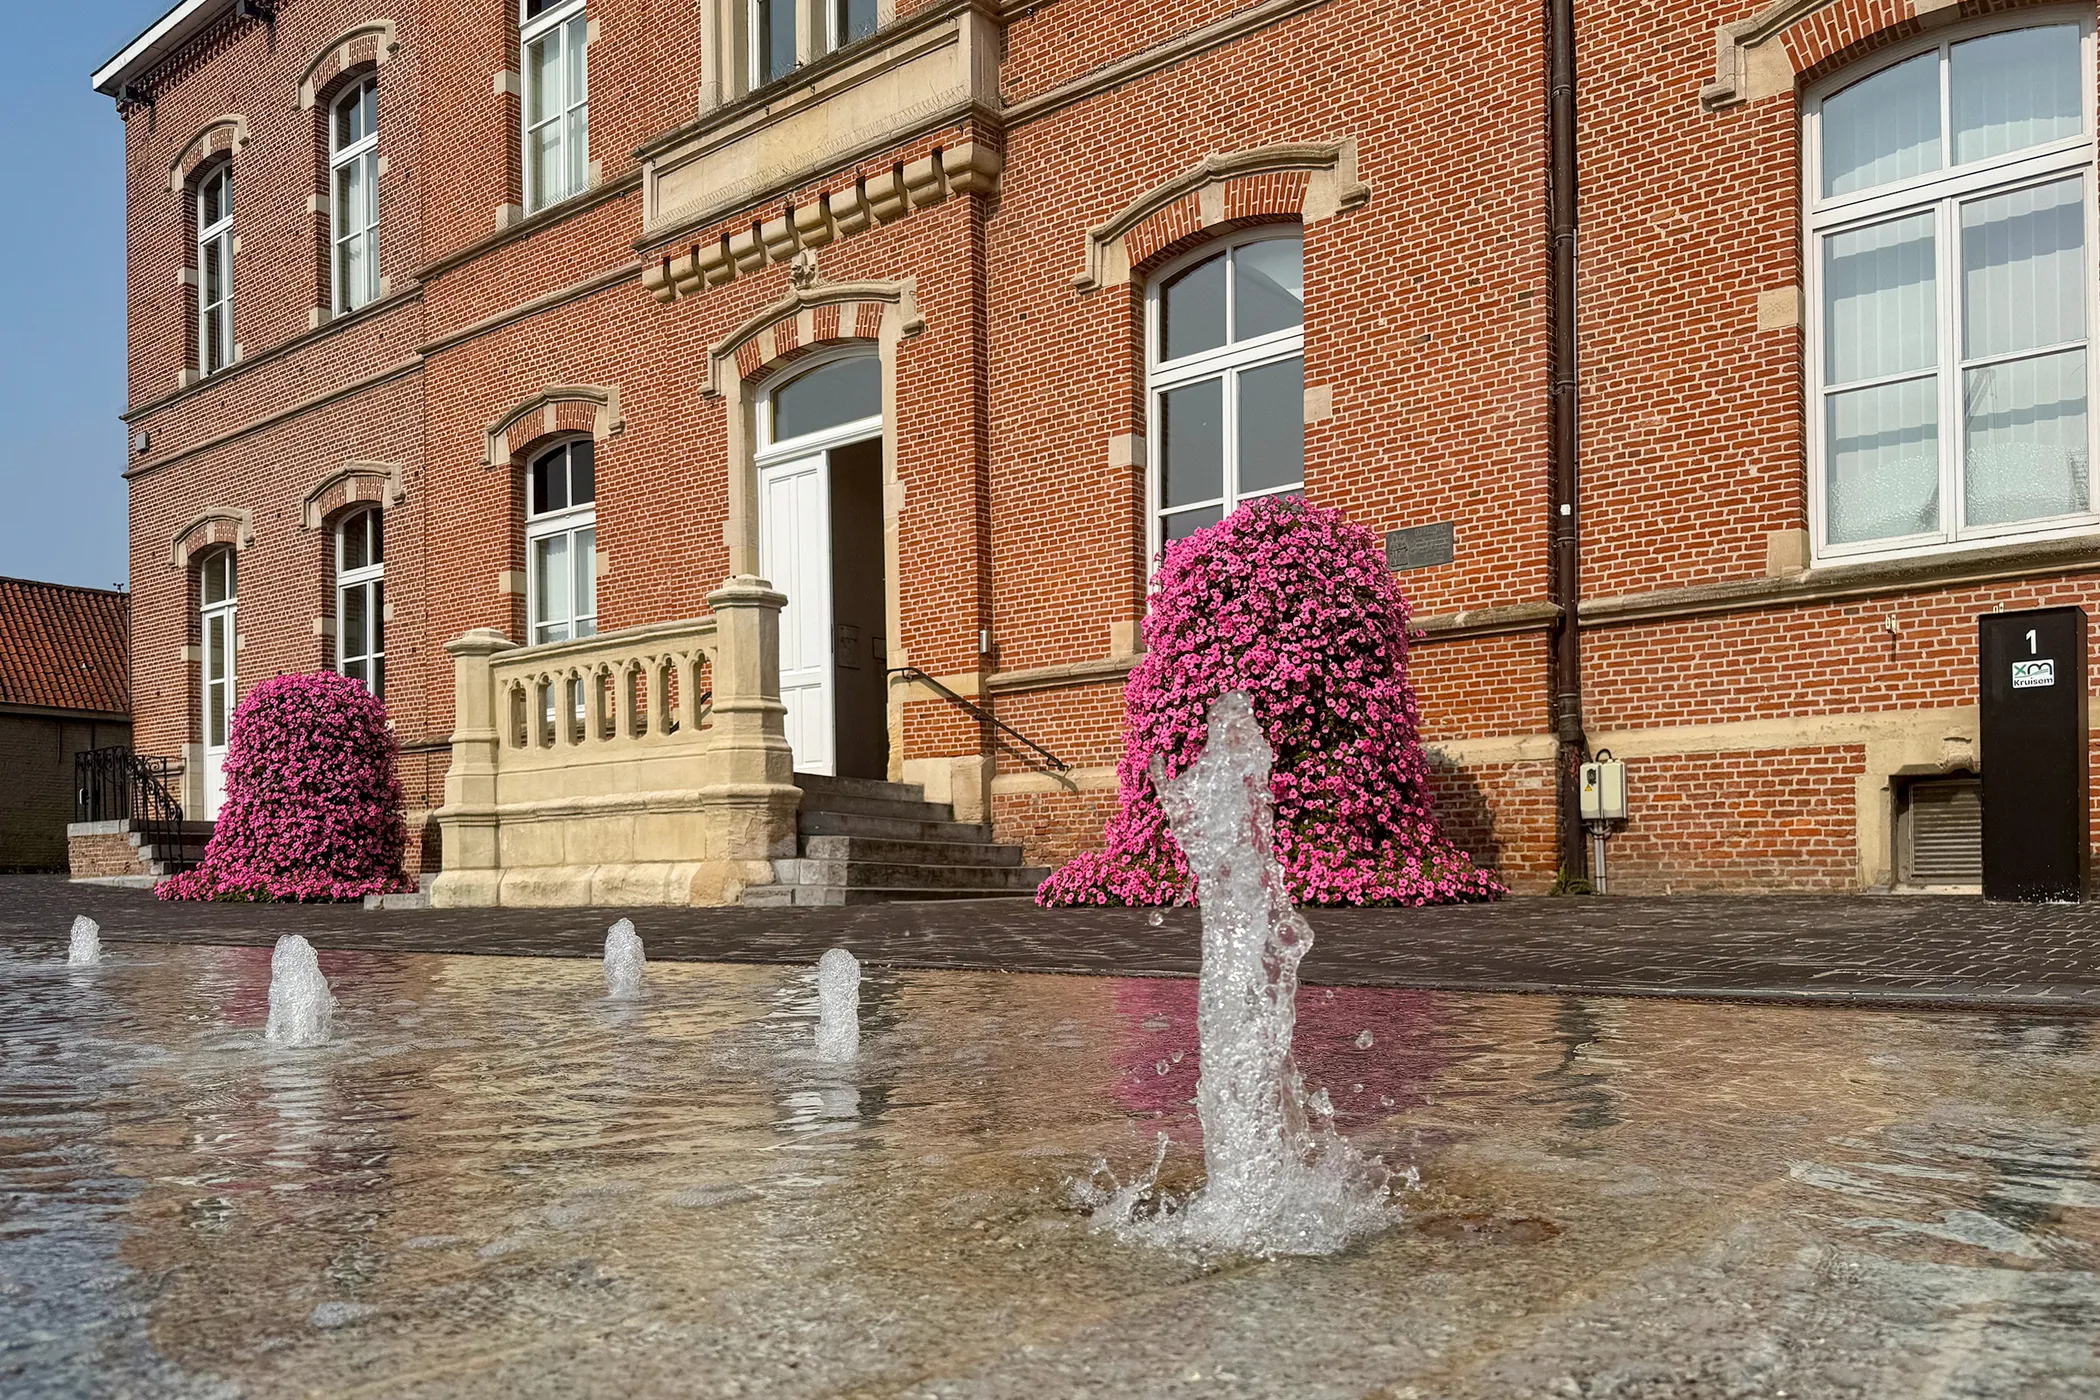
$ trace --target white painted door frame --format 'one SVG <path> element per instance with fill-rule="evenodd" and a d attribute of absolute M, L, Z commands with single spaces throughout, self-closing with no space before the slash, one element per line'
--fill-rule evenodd
<path fill-rule="evenodd" d="M 204 606 L 201 613 L 200 693 L 202 698 L 201 730 L 204 773 L 202 820 L 216 820 L 224 795 L 224 764 L 234 702 L 237 629 L 237 601 L 230 599 L 223 603 Z"/>

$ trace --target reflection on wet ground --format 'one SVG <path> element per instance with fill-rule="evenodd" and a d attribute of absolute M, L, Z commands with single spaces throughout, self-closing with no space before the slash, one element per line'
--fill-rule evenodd
<path fill-rule="evenodd" d="M 1168 1184 L 1200 1173 L 1193 982 L 867 970 L 856 1062 L 816 1058 L 814 977 L 792 968 L 651 963 L 642 1000 L 610 1003 L 594 963 L 403 954 L 321 954 L 341 1005 L 331 1046 L 296 1051 L 264 1045 L 269 949 L 119 946 L 99 968 L 67 968 L 58 947 L 0 944 L 0 1395 L 1336 1396 L 2049 1396 L 2100 1392 L 2100 1025 L 2083 1020 L 1313 988 L 1301 997 L 1300 1060 L 1354 1142 L 1422 1175 L 1402 1226 L 1338 1258 L 1205 1265 L 1116 1243 L 1064 1206 L 1065 1184 L 1100 1160 L 1134 1171 L 1169 1133 Z"/>

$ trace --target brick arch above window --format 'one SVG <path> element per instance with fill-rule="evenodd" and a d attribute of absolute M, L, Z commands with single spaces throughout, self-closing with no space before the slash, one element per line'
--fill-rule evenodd
<path fill-rule="evenodd" d="M 586 434 L 600 443 L 624 430 L 617 386 L 552 386 L 512 408 L 488 426 L 485 438 L 484 467 L 511 467 L 522 461 L 531 445 L 554 436 Z"/>
<path fill-rule="evenodd" d="M 1366 204 L 1372 192 L 1357 176 L 1357 145 L 1352 137 L 1333 142 L 1285 143 L 1207 157 L 1191 169 L 1145 192 L 1087 235 L 1084 270 L 1073 278 L 1073 286 L 1082 293 L 1127 284 L 1134 266 L 1202 229 L 1262 218 L 1293 219 L 1309 224 Z"/>
<path fill-rule="evenodd" d="M 702 392 L 707 397 L 725 396 L 732 381 L 745 385 L 818 346 L 850 341 L 881 342 L 887 329 L 897 340 L 913 338 L 924 331 L 925 323 L 918 312 L 913 281 L 823 283 L 812 279 L 808 285 L 793 285 L 784 297 L 755 314 L 709 350 L 709 379 Z"/>
<path fill-rule="evenodd" d="M 1817 78 L 1818 70 L 1849 62 L 1882 45 L 1909 37 L 1930 27 L 1987 14 L 2060 4 L 2062 0 L 1996 0 L 1982 4 L 1960 0 L 1771 0 L 1750 17 L 1721 25 L 1716 32 L 1716 67 L 1713 79 L 1700 90 L 1702 108 L 1712 113 L 1770 97 L 1794 94 L 1799 77 Z"/>
<path fill-rule="evenodd" d="M 395 24 L 392 20 L 379 19 L 366 21 L 348 30 L 326 45 L 312 58 L 300 75 L 295 102 L 300 111 L 316 106 L 317 97 L 341 76 L 361 67 L 383 65 L 399 48 Z"/>
<path fill-rule="evenodd" d="M 182 189 L 198 169 L 219 156 L 237 153 L 248 144 L 250 138 L 246 117 L 239 114 L 225 114 L 213 119 L 198 130 L 182 148 L 170 166 L 167 188 L 172 192 Z"/>
<path fill-rule="evenodd" d="M 253 512 L 246 508 L 215 506 L 199 511 L 173 538 L 170 557 L 171 567 L 183 570 L 197 554 L 220 545 L 230 545 L 244 552 L 254 544 Z"/>
<path fill-rule="evenodd" d="M 348 506 L 364 503 L 390 507 L 406 499 L 401 464 L 366 461 L 350 461 L 342 468 L 323 477 L 307 494 L 302 503 L 302 524 L 306 530 L 319 530 L 329 517 Z"/>

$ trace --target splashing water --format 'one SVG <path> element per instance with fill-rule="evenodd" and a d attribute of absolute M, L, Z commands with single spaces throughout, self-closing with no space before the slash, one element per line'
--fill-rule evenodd
<path fill-rule="evenodd" d="M 608 928 L 604 948 L 604 972 L 609 998 L 619 1000 L 634 999 L 640 997 L 646 960 L 642 941 L 630 919 L 622 918 Z"/>
<path fill-rule="evenodd" d="M 822 1060 L 845 1063 L 856 1058 L 859 1045 L 859 992 L 861 969 L 857 959 L 845 948 L 834 948 L 823 954 L 818 963 L 818 987 L 820 1016 L 815 1035 L 817 1053 Z"/>
<path fill-rule="evenodd" d="M 1389 1172 L 1379 1160 L 1362 1155 L 1334 1131 L 1326 1093 L 1308 1094 L 1292 1054 L 1298 965 L 1311 943 L 1312 931 L 1293 906 L 1272 848 L 1271 750 L 1244 694 L 1232 693 L 1212 705 L 1204 755 L 1171 781 L 1157 758 L 1152 771 L 1166 815 L 1195 877 L 1203 929 L 1198 1026 L 1202 1066 L 1196 1098 L 1204 1137 L 1206 1185 L 1183 1201 L 1161 1198 L 1148 1216 L 1139 1207 L 1153 1197 L 1158 1165 L 1130 1185 L 1083 1183 L 1074 1192 L 1098 1224 L 1128 1238 L 1195 1251 L 1257 1255 L 1330 1254 L 1393 1221 Z"/>
<path fill-rule="evenodd" d="M 280 937 L 273 951 L 268 1020 L 264 1037 L 270 1043 L 291 1046 L 311 1046 L 325 1044 L 329 1038 L 329 1023 L 335 1000 L 320 969 L 314 948 L 302 935 L 290 934 Z"/>
<path fill-rule="evenodd" d="M 99 924 L 91 918 L 83 915 L 76 917 L 71 926 L 67 964 L 76 966 L 98 964 L 102 959 L 99 935 Z"/>

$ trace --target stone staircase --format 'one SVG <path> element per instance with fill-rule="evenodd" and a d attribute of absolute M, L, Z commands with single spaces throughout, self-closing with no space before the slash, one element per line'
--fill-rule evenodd
<path fill-rule="evenodd" d="M 1023 866 L 1020 846 L 994 843 L 989 826 L 957 822 L 950 804 L 926 802 L 920 786 L 797 773 L 804 797 L 797 819 L 797 857 L 774 862 L 777 884 L 747 889 L 743 902 L 750 907 L 815 907 L 887 901 L 1031 896 L 1049 870 Z"/>
<path fill-rule="evenodd" d="M 74 880 L 149 888 L 168 876 L 193 867 L 201 861 L 215 825 L 212 821 L 184 821 L 172 832 L 173 839 L 158 845 L 147 840 L 143 825 L 126 819 L 68 824 L 69 865 Z"/>

